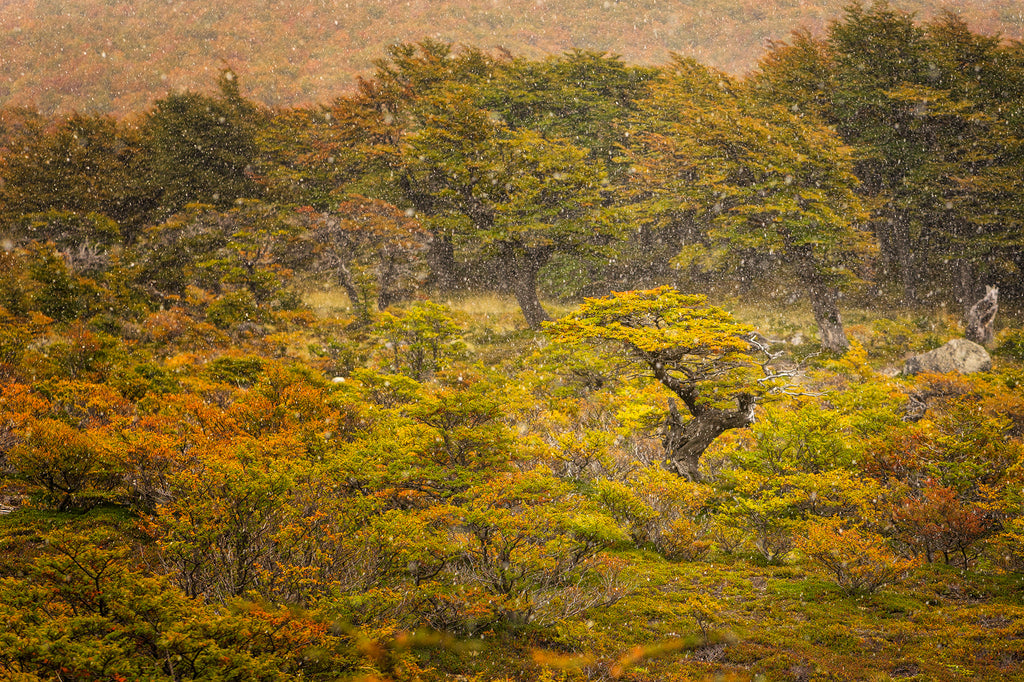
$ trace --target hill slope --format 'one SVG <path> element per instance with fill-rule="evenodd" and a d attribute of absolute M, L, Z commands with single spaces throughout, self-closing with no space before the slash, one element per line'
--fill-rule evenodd
<path fill-rule="evenodd" d="M 839 13 L 846 0 L 416 0 L 255 0 L 246 3 L 170 0 L 8 0 L 0 5 L 0 106 L 33 105 L 44 111 L 124 112 L 138 110 L 170 89 L 208 89 L 225 62 L 241 73 L 251 95 L 271 106 L 327 100 L 349 88 L 355 74 L 366 73 L 388 44 L 430 37 L 533 57 L 577 48 L 610 51 L 634 63 L 662 63 L 672 51 L 693 56 L 711 65 L 739 74 L 755 66 L 767 40 L 784 38 L 797 26 L 820 30 Z M 955 10 L 977 31 L 1019 38 L 1024 28 L 1024 0 L 963 0 Z M 930 0 L 900 0 L 892 5 L 928 18 L 942 6 Z"/>

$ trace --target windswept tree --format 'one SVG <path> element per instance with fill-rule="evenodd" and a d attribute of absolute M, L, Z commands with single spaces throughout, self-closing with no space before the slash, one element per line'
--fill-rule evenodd
<path fill-rule="evenodd" d="M 1024 109 L 1024 52 L 1019 44 L 973 33 L 961 18 L 948 11 L 919 26 L 912 15 L 879 2 L 868 7 L 856 1 L 847 6 L 842 17 L 831 23 L 826 36 L 819 41 L 802 32 L 773 47 L 749 82 L 758 97 L 822 119 L 855 149 L 854 170 L 861 182 L 859 190 L 872 208 L 870 224 L 880 246 L 879 277 L 896 285 L 904 301 L 913 304 L 938 293 L 949 293 L 967 310 L 983 292 L 984 284 L 1000 284 L 1008 289 L 1017 286 L 1024 210 L 1018 189 L 1021 172 L 1021 113 Z"/>
<path fill-rule="evenodd" d="M 158 213 L 162 218 L 175 213 L 193 203 L 210 204 L 222 209 L 230 208 L 238 198 L 259 198 L 260 190 L 253 176 L 259 154 L 256 132 L 265 115 L 240 95 L 236 75 L 225 69 L 219 81 L 221 96 L 214 97 L 188 92 L 171 94 L 157 102 L 141 125 L 141 165 L 147 181 L 158 196 Z"/>
<path fill-rule="evenodd" d="M 709 305 L 704 296 L 683 294 L 669 286 L 651 290 L 616 293 L 607 298 L 589 299 L 573 313 L 545 327 L 555 343 L 593 346 L 600 352 L 624 361 L 627 368 L 658 381 L 676 397 L 668 399 L 664 441 L 666 464 L 680 475 L 694 481 L 700 480 L 700 457 L 717 437 L 729 430 L 748 426 L 753 422 L 755 407 L 759 400 L 781 388 L 781 381 L 791 373 L 775 371 L 771 366 L 772 359 L 758 342 L 752 328 L 737 322 L 723 309 Z M 683 411 L 677 406 L 675 398 L 682 402 Z"/>
<path fill-rule="evenodd" d="M 797 279 L 808 294 L 824 349 L 840 353 L 848 347 L 838 305 L 840 288 L 853 277 L 852 266 L 871 252 L 870 235 L 859 226 L 868 217 L 854 189 L 858 183 L 852 169 L 851 152 L 830 130 L 811 118 L 802 118 L 790 110 L 753 100 L 729 77 L 690 60 L 676 59 L 641 108 L 634 154 L 637 180 L 655 186 L 650 203 L 658 210 L 688 210 L 706 227 L 700 243 L 689 245 L 688 255 L 701 257 L 705 264 L 719 267 L 753 255 Z M 645 123 L 658 117 L 657 124 Z"/>
<path fill-rule="evenodd" d="M 334 278 L 342 287 L 361 317 L 369 317 L 369 295 L 375 292 L 377 309 L 382 311 L 400 299 L 413 293 L 426 279 L 424 254 L 429 247 L 429 235 L 414 216 L 387 202 L 353 194 L 340 202 L 333 210 L 325 212 L 305 211 L 303 215 L 309 224 L 309 234 L 314 242 L 316 269 Z"/>
<path fill-rule="evenodd" d="M 450 44 L 428 41 L 392 46 L 370 79 L 359 81 L 357 92 L 320 112 L 295 112 L 278 120 L 263 139 L 275 166 L 269 174 L 275 191 L 298 191 L 320 209 L 330 204 L 330 197 L 345 193 L 370 197 L 412 211 L 430 237 L 427 255 L 433 287 L 446 292 L 462 284 L 471 265 L 476 280 L 515 292 L 528 323 L 535 327 L 548 317 L 536 293 L 538 273 L 557 254 L 576 253 L 614 238 L 611 223 L 598 217 L 605 202 L 606 169 L 618 139 L 613 122 L 631 108 L 634 94 L 640 92 L 649 72 L 625 67 L 615 58 L 579 52 L 545 64 L 495 59 L 473 48 L 455 50 Z M 523 88 L 524 79 L 544 84 L 540 95 L 532 95 Z M 279 127 L 297 121 L 301 133 L 293 140 Z"/>
<path fill-rule="evenodd" d="M 435 109 L 426 117 L 424 127 L 406 138 L 404 149 L 410 191 L 416 192 L 425 211 L 425 224 L 437 240 L 447 241 L 469 252 L 476 250 L 484 259 L 499 257 L 499 270 L 516 296 L 527 323 L 533 328 L 549 318 L 538 298 L 537 275 L 555 253 L 580 250 L 615 238 L 615 226 L 601 213 L 604 173 L 587 162 L 587 151 L 560 139 L 547 139 L 530 130 L 513 131 L 472 102 L 470 91 L 460 88 L 434 100 Z"/>
<path fill-rule="evenodd" d="M 436 182 L 424 184 L 423 159 L 408 157 L 406 139 L 431 127 L 440 102 L 449 101 L 453 112 L 466 102 L 473 104 L 476 94 L 452 96 L 453 91 L 465 92 L 492 73 L 492 60 L 472 47 L 455 51 L 450 43 L 428 40 L 391 46 L 370 77 L 358 80 L 355 91 L 325 107 L 279 111 L 257 135 L 262 154 L 261 178 L 270 197 L 312 206 L 321 211 L 328 211 L 342 195 L 360 195 L 408 210 L 425 219 L 443 210 L 448 198 L 438 197 Z M 455 249 L 451 227 L 443 218 L 423 223 L 431 235 L 427 257 L 434 286 L 445 292 L 456 287 Z M 476 153 L 472 145 L 487 135 L 476 120 L 449 121 L 451 133 L 470 154 Z M 469 159 L 461 157 L 442 162 L 441 174 Z M 460 179 L 452 176 L 452 183 L 457 187 Z M 444 149 L 455 154 L 451 144 Z"/>
<path fill-rule="evenodd" d="M 529 131 L 520 131 L 498 140 L 495 148 L 506 191 L 495 205 L 495 218 L 491 228 L 477 233 L 483 244 L 492 248 L 508 269 L 512 289 L 528 324 L 533 328 L 549 318 L 539 301 L 537 279 L 539 273 L 556 253 L 581 254 L 617 239 L 617 226 L 602 210 L 602 185 L 605 174 L 587 163 L 586 151 L 562 140 L 549 140 Z"/>

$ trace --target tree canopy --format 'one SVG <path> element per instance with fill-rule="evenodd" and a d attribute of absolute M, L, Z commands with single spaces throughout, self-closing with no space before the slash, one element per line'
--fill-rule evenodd
<path fill-rule="evenodd" d="M 665 421 L 665 460 L 681 475 L 695 481 L 701 480 L 699 458 L 716 438 L 729 429 L 746 427 L 753 423 L 755 404 L 777 386 L 776 377 L 768 367 L 770 358 L 754 359 L 762 352 L 752 338 L 753 329 L 737 322 L 725 310 L 708 304 L 705 296 L 685 295 L 668 286 L 652 290 L 616 293 L 607 298 L 589 299 L 573 313 L 544 327 L 556 344 L 597 344 L 604 352 L 613 354 L 656 380 L 681 400 L 691 419 L 685 420 L 671 398 Z"/>

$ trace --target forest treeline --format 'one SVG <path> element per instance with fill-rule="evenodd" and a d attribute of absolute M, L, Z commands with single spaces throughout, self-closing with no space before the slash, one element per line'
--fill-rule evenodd
<path fill-rule="evenodd" d="M 682 57 L 656 68 L 631 66 L 611 54 L 577 51 L 537 60 L 429 41 L 394 46 L 352 93 L 322 106 L 268 109 L 246 98 L 234 71 L 221 72 L 218 95 L 173 93 L 134 117 L 44 117 L 21 108 L 0 111 L 0 620 L 0 670 L 14 679 L 446 679 L 668 679 L 717 673 L 802 678 L 804 668 L 852 678 L 893 674 L 1006 676 L 1019 668 L 1024 560 L 1024 332 L 1005 327 L 991 345 L 997 366 L 981 374 L 892 377 L 875 369 L 962 333 L 959 316 L 992 284 L 1010 301 L 1020 296 L 1024 50 L 973 31 L 951 14 L 923 24 L 886 6 L 852 4 L 822 39 L 798 32 L 742 80 Z M 808 342 L 774 340 L 708 300 L 724 290 L 753 307 L 806 298 L 814 324 L 781 329 Z M 520 312 L 502 322 L 436 302 L 495 291 L 514 295 Z M 344 291 L 346 313 L 317 316 L 308 305 L 310 287 Z M 895 316 L 848 324 L 843 313 L 854 303 Z M 754 568 L 778 572 L 753 575 L 738 594 L 733 575 Z M 942 303 L 955 313 L 928 317 Z"/>
<path fill-rule="evenodd" d="M 209 250 L 235 249 L 250 293 L 266 296 L 258 280 L 271 270 L 321 268 L 357 299 L 356 281 L 367 268 L 375 270 L 380 305 L 419 285 L 417 267 L 426 263 L 432 286 L 444 291 L 470 283 L 514 291 L 531 326 L 547 318 L 537 298 L 538 282 L 550 296 L 570 296 L 653 284 L 684 276 L 731 278 L 752 287 L 770 279 L 809 295 L 825 346 L 845 349 L 838 307 L 842 291 L 852 288 L 897 298 L 906 305 L 973 304 L 988 283 L 1015 297 L 1019 290 L 1021 199 L 1022 46 L 973 33 L 952 14 L 920 27 L 910 16 L 882 7 L 852 6 L 821 41 L 803 32 L 773 49 L 751 76 L 741 81 L 681 57 L 660 68 L 633 67 L 608 54 L 575 52 L 541 61 L 487 54 L 431 41 L 394 46 L 354 94 L 317 107 L 269 110 L 244 99 L 233 71 L 222 72 L 219 96 L 175 93 L 128 120 L 82 115 L 50 120 L 21 109 L 3 112 L 0 200 L 5 231 L 17 244 L 37 238 L 103 261 L 125 247 L 136 265 L 138 281 L 159 294 L 181 294 L 195 260 L 208 262 L 205 254 L 160 248 L 189 232 Z M 230 244 L 232 235 L 253 245 Z"/>

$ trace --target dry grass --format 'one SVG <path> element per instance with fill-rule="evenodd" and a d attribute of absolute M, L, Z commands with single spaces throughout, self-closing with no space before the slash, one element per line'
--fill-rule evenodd
<path fill-rule="evenodd" d="M 444 305 L 454 312 L 481 319 L 496 319 L 513 317 L 521 313 L 518 304 L 514 297 L 492 293 L 481 293 L 439 298 L 434 300 Z"/>
<path fill-rule="evenodd" d="M 471 327 L 477 326 L 488 328 L 492 333 L 504 334 L 523 329 L 526 325 L 518 304 L 514 296 L 487 292 L 461 294 L 431 298 L 434 302 L 446 306 L 458 318 Z M 341 288 L 318 288 L 309 288 L 303 295 L 303 300 L 319 317 L 330 317 L 342 314 L 351 314 L 352 307 L 349 298 Z M 544 301 L 544 307 L 553 318 L 560 317 L 572 310 L 575 306 L 556 302 Z"/>
<path fill-rule="evenodd" d="M 352 307 L 349 299 L 342 289 L 337 288 L 329 289 L 312 289 L 303 294 L 303 302 L 311 308 L 318 317 L 335 317 L 339 315 L 350 313 Z"/>

